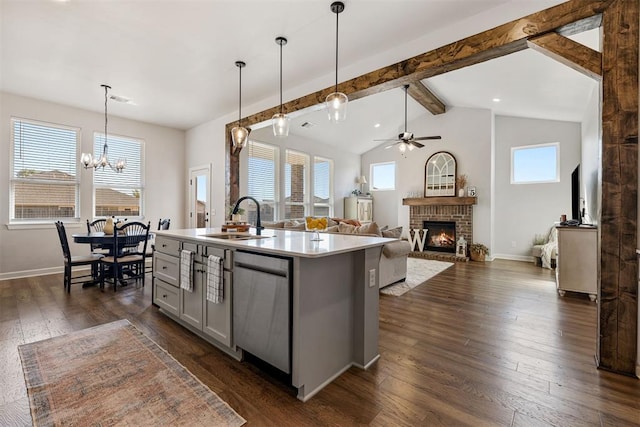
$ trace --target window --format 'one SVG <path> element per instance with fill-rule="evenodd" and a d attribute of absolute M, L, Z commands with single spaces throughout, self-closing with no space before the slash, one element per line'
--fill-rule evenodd
<path fill-rule="evenodd" d="M 329 159 L 318 157 L 314 157 L 314 177 L 313 181 L 314 187 L 313 192 L 314 196 L 313 205 L 313 216 L 332 216 L 333 212 L 333 199 L 332 195 L 333 179 L 333 162 Z"/>
<path fill-rule="evenodd" d="M 13 118 L 11 122 L 12 152 L 10 193 L 10 221 L 63 219 L 70 218 L 79 219 L 78 197 L 79 191 L 79 183 L 77 173 L 78 158 L 77 153 L 80 129 L 76 128 L 22 119 Z"/>
<path fill-rule="evenodd" d="M 113 163 L 120 158 L 125 158 L 127 163 L 122 173 L 117 173 L 108 168 L 104 169 L 96 169 L 93 174 L 94 192 L 94 217 L 101 217 L 111 216 L 120 217 L 142 217 L 143 195 L 144 191 L 143 178 L 143 141 L 131 138 L 108 135 L 109 160 Z M 104 134 L 94 133 L 94 154 L 101 155 L 104 144 Z"/>
<path fill-rule="evenodd" d="M 301 218 L 306 215 L 305 206 L 307 199 L 307 180 L 306 176 L 308 172 L 309 159 L 308 155 L 290 150 L 286 150 L 285 169 L 285 178 L 284 182 L 285 188 L 285 219 L 297 218 Z"/>
<path fill-rule="evenodd" d="M 544 183 L 559 182 L 559 143 L 544 144 L 516 147 L 511 147 L 511 184 L 517 184 Z"/>
<path fill-rule="evenodd" d="M 260 201 L 261 209 L 261 220 L 266 221 L 274 221 L 276 217 L 277 199 L 277 190 L 278 150 L 276 147 L 253 141 L 249 141 L 248 146 L 248 166 L 247 187 L 248 195 L 253 197 Z M 255 211 L 249 211 L 248 216 L 248 221 L 255 224 L 256 215 Z"/>
<path fill-rule="evenodd" d="M 395 190 L 395 162 L 386 162 L 384 163 L 375 163 L 370 165 L 371 189 L 374 191 Z"/>

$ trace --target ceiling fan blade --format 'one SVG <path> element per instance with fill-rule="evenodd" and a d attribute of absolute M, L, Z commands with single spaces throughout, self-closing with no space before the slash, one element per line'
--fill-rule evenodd
<path fill-rule="evenodd" d="M 393 147 L 399 143 L 399 141 L 397 142 L 384 147 L 386 149 L 392 148 Z"/>
<path fill-rule="evenodd" d="M 372 141 L 377 142 L 401 142 L 397 140 L 399 139 L 393 138 L 391 139 L 375 139 Z"/>
<path fill-rule="evenodd" d="M 418 137 L 412 139 L 414 140 L 438 140 L 443 138 L 440 136 L 427 136 L 425 137 Z"/>
<path fill-rule="evenodd" d="M 422 144 L 414 140 L 412 140 L 408 142 L 418 148 L 423 148 L 424 146 L 424 144 Z"/>

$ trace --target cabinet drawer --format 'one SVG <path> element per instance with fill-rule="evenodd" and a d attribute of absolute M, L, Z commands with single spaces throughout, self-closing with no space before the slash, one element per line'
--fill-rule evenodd
<path fill-rule="evenodd" d="M 180 248 L 180 241 L 173 239 L 167 238 L 163 236 L 155 236 L 155 250 L 162 253 L 175 256 L 179 256 Z"/>
<path fill-rule="evenodd" d="M 179 315 L 179 289 L 172 286 L 160 280 L 154 280 L 154 299 L 156 304 L 160 307 L 176 315 Z"/>
<path fill-rule="evenodd" d="M 184 250 L 188 250 L 194 253 L 195 254 L 197 253 L 198 245 L 194 243 L 188 242 L 183 242 L 182 245 L 182 249 Z"/>
<path fill-rule="evenodd" d="M 176 287 L 179 287 L 179 258 L 176 256 L 172 256 L 156 251 L 154 254 L 154 269 L 153 273 L 154 277 L 158 278 Z"/>
<path fill-rule="evenodd" d="M 224 260 L 223 267 L 228 270 L 232 269 L 233 261 L 233 250 L 224 249 L 217 247 L 207 246 L 201 245 L 199 253 L 202 255 L 202 262 L 206 265 L 208 256 L 211 255 L 218 256 Z"/>

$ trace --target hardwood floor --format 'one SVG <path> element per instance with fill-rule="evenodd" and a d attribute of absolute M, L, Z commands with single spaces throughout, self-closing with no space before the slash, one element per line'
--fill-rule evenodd
<path fill-rule="evenodd" d="M 126 317 L 198 377 L 248 421 L 247 426 L 276 425 L 364 425 L 397 426 L 407 425 L 588 426 L 640 426 L 640 380 L 595 370 L 594 357 L 596 342 L 596 305 L 585 296 L 573 294 L 560 299 L 555 292 L 554 273 L 528 263 L 500 260 L 488 263 L 459 263 L 401 297 L 380 295 L 380 360 L 366 372 L 353 367 L 306 403 L 296 400 L 294 389 L 250 363 L 233 360 L 172 321 L 150 305 L 150 279 L 144 289 L 131 286 L 115 292 L 73 286 L 70 296 L 64 293 L 61 274 L 0 282 L 0 362 L 4 368 L 0 376 L 0 426 L 32 425 L 17 346 Z"/>

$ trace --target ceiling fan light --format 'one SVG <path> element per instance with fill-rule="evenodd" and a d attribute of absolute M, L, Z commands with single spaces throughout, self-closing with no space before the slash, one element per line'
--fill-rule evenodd
<path fill-rule="evenodd" d="M 282 113 L 276 113 L 272 118 L 272 124 L 274 136 L 281 137 L 287 137 L 289 133 L 290 123 L 290 118 L 286 114 Z"/>
<path fill-rule="evenodd" d="M 344 94 L 340 92 L 335 92 L 328 95 L 325 101 L 326 107 L 328 114 L 330 122 L 337 122 L 346 120 L 346 116 L 348 100 L 348 97 Z"/>
<path fill-rule="evenodd" d="M 408 147 L 409 151 L 413 151 L 414 147 L 414 145 L 412 144 L 408 144 Z"/>
<path fill-rule="evenodd" d="M 399 151 L 403 153 L 406 151 L 406 143 L 402 142 L 399 146 Z"/>
<path fill-rule="evenodd" d="M 250 131 L 242 126 L 233 127 L 231 131 L 232 137 L 233 146 L 237 148 L 243 148 L 247 145 L 248 138 Z"/>

